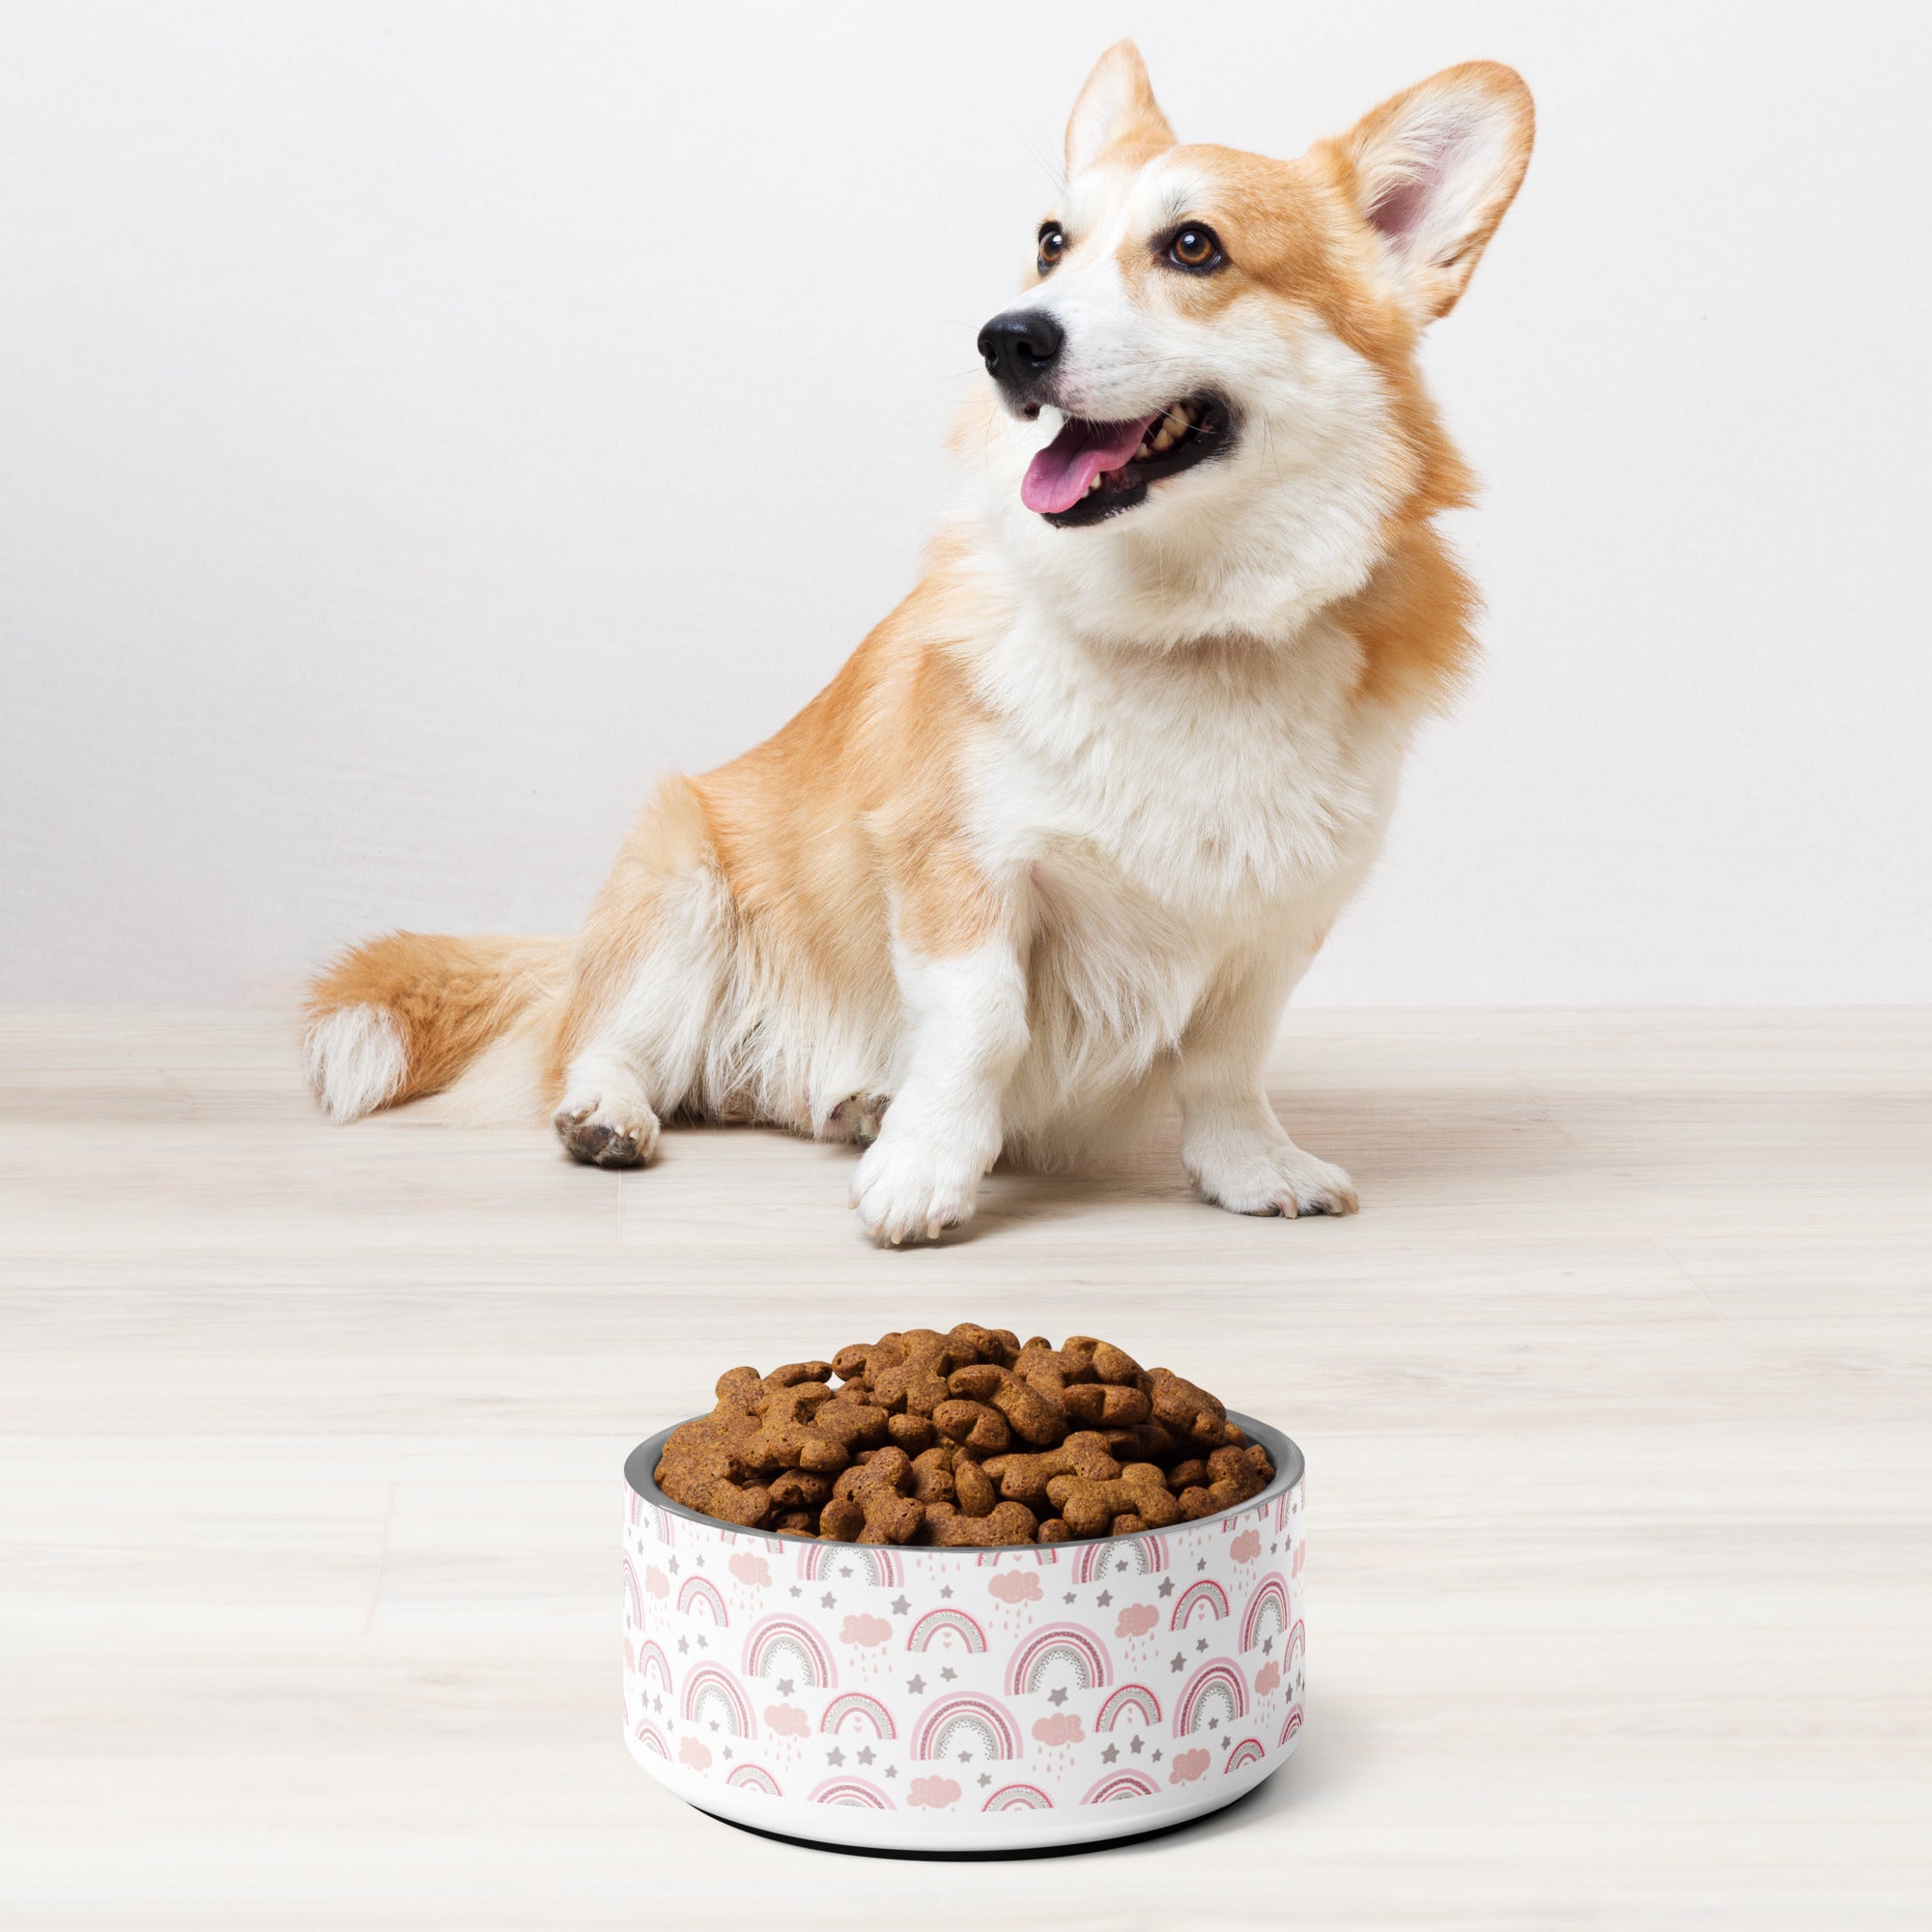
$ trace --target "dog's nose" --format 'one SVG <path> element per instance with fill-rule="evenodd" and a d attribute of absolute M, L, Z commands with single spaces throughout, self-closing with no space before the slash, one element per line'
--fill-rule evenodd
<path fill-rule="evenodd" d="M 1009 391 L 1021 391 L 1038 381 L 1051 367 L 1064 346 L 1064 331 L 1051 315 L 1039 308 L 1004 313 L 994 318 L 980 330 L 977 343 L 988 372 Z"/>

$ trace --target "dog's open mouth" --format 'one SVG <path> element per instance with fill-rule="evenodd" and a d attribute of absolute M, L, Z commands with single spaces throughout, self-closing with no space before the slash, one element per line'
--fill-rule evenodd
<path fill-rule="evenodd" d="M 1229 409 L 1215 397 L 1196 395 L 1151 415 L 1119 422 L 1096 422 L 1069 415 L 1051 443 L 1033 458 L 1020 491 L 1024 505 L 1059 527 L 1079 526 L 1096 523 L 1143 502 L 1151 485 L 1225 450 L 1232 441 Z"/>

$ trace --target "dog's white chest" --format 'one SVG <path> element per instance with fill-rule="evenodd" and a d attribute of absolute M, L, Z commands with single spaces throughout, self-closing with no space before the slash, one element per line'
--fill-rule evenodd
<path fill-rule="evenodd" d="M 1101 653 L 1018 627 L 992 657 L 985 684 L 999 707 L 999 722 L 980 762 L 975 813 L 981 848 L 998 861 L 1029 863 L 1079 900 L 1114 898 L 1109 918 L 1173 923 L 1214 949 L 1308 914 L 1324 924 L 1373 854 L 1391 806 L 1403 734 L 1386 714 L 1354 701 L 1359 661 L 1353 640 L 1331 627 L 1314 627 L 1289 647 L 1222 643 L 1184 653 Z"/>

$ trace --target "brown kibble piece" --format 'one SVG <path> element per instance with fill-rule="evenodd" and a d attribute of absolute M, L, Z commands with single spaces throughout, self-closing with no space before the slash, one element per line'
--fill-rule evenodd
<path fill-rule="evenodd" d="M 1063 1393 L 1063 1402 L 1068 1418 L 1084 1427 L 1123 1427 L 1145 1422 L 1151 1414 L 1150 1396 L 1137 1386 L 1100 1383 L 1070 1384 Z"/>
<path fill-rule="evenodd" d="M 1150 1372 L 1144 1388 L 1151 1400 L 1153 1417 L 1185 1440 L 1210 1447 L 1220 1446 L 1226 1438 L 1226 1411 L 1219 1400 L 1166 1368 L 1157 1368 Z"/>
<path fill-rule="evenodd" d="M 833 1492 L 833 1481 L 828 1477 L 797 1469 L 783 1471 L 773 1480 L 769 1487 L 774 1502 L 784 1509 L 810 1511 L 822 1505 Z"/>
<path fill-rule="evenodd" d="M 873 1451 L 863 1463 L 844 1470 L 835 1486 L 833 1498 L 821 1512 L 821 1535 L 829 1531 L 838 1539 L 870 1544 L 904 1544 L 919 1530 L 923 1518 L 923 1507 L 908 1493 L 913 1478 L 910 1461 L 896 1446 Z M 852 1511 L 857 1508 L 858 1522 L 855 1534 Z"/>
<path fill-rule="evenodd" d="M 937 1433 L 928 1417 L 902 1412 L 887 1415 L 887 1428 L 891 1440 L 905 1450 L 908 1455 L 915 1457 L 933 1446 L 937 1438 Z"/>
<path fill-rule="evenodd" d="M 1105 1437 L 1094 1432 L 1076 1432 L 1054 1449 L 1030 1453 L 1014 1453 L 988 1459 L 984 1472 L 999 1481 L 1001 1495 L 1036 1506 L 1046 1497 L 1050 1481 L 1056 1476 L 1072 1475 L 1104 1482 L 1120 1477 L 1122 1465 L 1108 1450 Z"/>
<path fill-rule="evenodd" d="M 867 1377 L 874 1401 L 890 1411 L 904 1410 L 929 1416 L 950 1393 L 945 1380 L 952 1371 L 971 1360 L 971 1349 L 931 1329 L 914 1329 L 895 1338 L 883 1338 L 867 1361 Z"/>
<path fill-rule="evenodd" d="M 1071 1476 L 1055 1477 L 1048 1485 L 1048 1496 L 1075 1536 L 1094 1536 L 1109 1533 L 1115 1516 L 1131 1512 L 1143 1518 L 1148 1524 L 1161 1528 L 1179 1520 L 1180 1512 L 1156 1465 L 1150 1463 L 1127 1464 L 1117 1481 L 1096 1481 Z"/>
<path fill-rule="evenodd" d="M 1051 1516 L 1037 1524 L 1037 1541 L 1042 1544 L 1055 1544 L 1068 1540 L 1072 1533 L 1063 1519 Z"/>
<path fill-rule="evenodd" d="M 952 1395 L 970 1398 L 997 1408 L 1007 1419 L 1014 1433 L 1031 1445 L 1042 1446 L 1058 1442 L 1065 1433 L 1066 1413 L 1061 1406 L 1047 1399 L 1008 1368 L 994 1363 L 979 1363 L 957 1369 L 948 1380 Z"/>
<path fill-rule="evenodd" d="M 987 1454 L 997 1453 L 1009 1447 L 1010 1435 L 1006 1419 L 999 1411 L 984 1404 L 964 1399 L 950 1399 L 940 1403 L 931 1412 L 933 1424 L 942 1435 L 952 1441 Z"/>
<path fill-rule="evenodd" d="M 949 1446 L 936 1446 L 925 1450 L 912 1459 L 913 1486 L 912 1493 L 923 1504 L 955 1501 L 953 1471 L 954 1450 Z"/>
<path fill-rule="evenodd" d="M 1143 1372 L 1139 1364 L 1122 1350 L 1097 1338 L 1083 1336 L 1071 1336 L 1066 1339 L 1062 1353 L 1077 1363 L 1095 1380 L 1102 1383 L 1135 1384 Z"/>
<path fill-rule="evenodd" d="M 1000 1499 L 1000 1492 L 988 1472 L 969 1457 L 957 1454 L 953 1461 L 952 1475 L 955 1497 L 961 1513 L 972 1518 L 984 1518 L 990 1515 Z"/>
<path fill-rule="evenodd" d="M 849 1450 L 836 1437 L 813 1427 L 816 1412 L 831 1401 L 831 1391 L 822 1382 L 809 1380 L 772 1390 L 763 1399 L 761 1426 L 747 1445 L 746 1458 L 753 1469 L 770 1472 L 785 1468 L 804 1468 L 816 1473 L 837 1474 L 850 1460 Z"/>
<path fill-rule="evenodd" d="M 1002 1501 L 984 1518 L 969 1518 L 944 1502 L 926 1508 L 923 1540 L 939 1546 L 980 1547 L 1009 1547 L 1033 1541 L 1037 1521 L 1032 1512 L 1020 1503 Z"/>

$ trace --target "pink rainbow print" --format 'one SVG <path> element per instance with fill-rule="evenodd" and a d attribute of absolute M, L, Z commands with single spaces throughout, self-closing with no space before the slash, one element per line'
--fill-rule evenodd
<path fill-rule="evenodd" d="M 1023 1747 L 1019 1732 L 1006 1708 L 990 1699 L 969 1693 L 936 1701 L 921 1718 L 912 1738 L 914 1757 L 923 1761 L 953 1757 L 962 1738 L 972 1738 L 988 1760 L 1012 1760 L 1022 1755 Z"/>
<path fill-rule="evenodd" d="M 822 1732 L 835 1733 L 841 1729 L 849 1718 L 870 1728 L 872 1735 L 880 1739 L 895 1739 L 896 1734 L 890 1711 L 880 1700 L 867 1693 L 855 1690 L 842 1693 L 828 1701 L 819 1727 Z"/>
<path fill-rule="evenodd" d="M 1230 1752 L 1223 1768 L 1224 1775 L 1233 1773 L 1250 1764 L 1263 1760 L 1266 1756 L 1265 1748 L 1258 1738 L 1249 1737 L 1236 1744 Z"/>
<path fill-rule="evenodd" d="M 1161 1719 L 1160 1704 L 1149 1687 L 1129 1683 L 1113 1691 L 1102 1704 L 1094 1721 L 1095 1732 L 1114 1730 L 1123 1718 L 1132 1717 L 1137 1721 L 1150 1727 L 1158 1725 Z"/>
<path fill-rule="evenodd" d="M 1243 1653 L 1254 1648 L 1267 1635 L 1280 1635 L 1288 1630 L 1290 1623 L 1290 1605 L 1286 1582 L 1279 1573 L 1270 1573 L 1258 1583 L 1243 1614 L 1239 1648 Z"/>
<path fill-rule="evenodd" d="M 1277 1745 L 1286 1745 L 1291 1738 L 1295 1735 L 1302 1726 L 1303 1715 L 1301 1708 L 1298 1704 L 1291 1707 L 1286 1719 L 1282 1732 Z"/>
<path fill-rule="evenodd" d="M 1168 1554 L 1165 1539 L 1154 1532 L 1082 1544 L 1075 1561 L 1074 1581 L 1083 1583 L 1116 1574 L 1146 1576 L 1166 1570 Z"/>
<path fill-rule="evenodd" d="M 1226 1595 L 1219 1584 L 1208 1578 L 1200 1578 L 1185 1589 L 1176 1602 L 1170 1620 L 1169 1630 L 1179 1631 L 1186 1629 L 1200 1611 L 1206 1610 L 1212 1621 L 1220 1621 L 1228 1616 L 1230 1608 Z"/>
<path fill-rule="evenodd" d="M 634 1735 L 641 1746 L 658 1755 L 669 1760 L 670 1754 L 666 1737 L 655 1723 L 648 1719 L 642 1719 L 637 1724 Z"/>
<path fill-rule="evenodd" d="M 903 1560 L 895 1552 L 883 1547 L 834 1544 L 807 1541 L 801 1547 L 797 1574 L 804 1580 L 818 1580 L 838 1569 L 850 1568 L 862 1574 L 860 1578 L 875 1587 L 898 1588 L 904 1579 Z"/>
<path fill-rule="evenodd" d="M 864 1779 L 855 1777 L 836 1777 L 821 1784 L 809 1794 L 809 1803 L 879 1810 L 895 1809 L 892 1800 L 883 1790 Z"/>
<path fill-rule="evenodd" d="M 1283 1673 L 1290 1673 L 1305 1654 L 1305 1628 L 1298 1620 L 1290 1631 L 1283 1654 Z"/>
<path fill-rule="evenodd" d="M 832 1652 L 817 1629 L 796 1617 L 780 1614 L 760 1619 L 747 1634 L 741 1664 L 747 1676 L 759 1679 L 795 1674 L 809 1688 L 824 1690 L 836 1687 L 837 1673 Z"/>
<path fill-rule="evenodd" d="M 686 1720 L 719 1724 L 731 1736 L 746 1739 L 756 1734 L 752 1707 L 736 1678 L 717 1665 L 701 1664 L 686 1680 L 679 1707 Z"/>
<path fill-rule="evenodd" d="M 1010 1783 L 996 1789 L 981 1807 L 984 1812 L 1015 1810 L 1038 1810 L 1052 1808 L 1052 1802 L 1045 1792 L 1034 1785 L 1023 1783 Z"/>
<path fill-rule="evenodd" d="M 623 1562 L 623 1577 L 627 1621 L 631 1626 L 641 1629 L 645 1622 L 642 1595 L 636 1569 L 627 1555 Z"/>
<path fill-rule="evenodd" d="M 760 1765 L 746 1763 L 735 1767 L 725 1777 L 725 1784 L 739 1789 L 777 1798 L 782 1798 L 782 1788 L 772 1773 Z"/>
<path fill-rule="evenodd" d="M 704 1577 L 694 1575 L 687 1578 L 678 1593 L 676 1607 L 680 1613 L 695 1616 L 700 1607 L 714 1626 L 724 1627 L 729 1622 L 724 1602 L 719 1590 Z"/>
<path fill-rule="evenodd" d="M 1188 1683 L 1177 1704 L 1173 1727 L 1176 1735 L 1186 1736 L 1205 1725 L 1208 1715 L 1214 1714 L 1231 1722 L 1247 1715 L 1247 1687 L 1237 1667 L 1223 1660 L 1205 1665 Z"/>
<path fill-rule="evenodd" d="M 1078 1689 L 1103 1688 L 1112 1682 L 1112 1664 L 1104 1645 L 1093 1632 L 1075 1624 L 1049 1625 L 1032 1634 L 1012 1654 L 1005 1685 L 1009 1694 L 1023 1694 L 1037 1690 L 1047 1673 L 1058 1666 L 1070 1666 Z"/>
<path fill-rule="evenodd" d="M 647 1638 L 640 1642 L 636 1653 L 635 1673 L 646 1687 L 655 1686 L 660 1694 L 670 1693 L 673 1681 L 667 1655 L 656 1641 Z"/>
<path fill-rule="evenodd" d="M 1159 1788 L 1150 1775 L 1133 1770 L 1112 1772 L 1090 1789 L 1081 1801 L 1084 1805 L 1156 1796 Z"/>
<path fill-rule="evenodd" d="M 924 1652 L 937 1640 L 943 1645 L 955 1640 L 968 1654 L 983 1654 L 987 1648 L 984 1632 L 977 1621 L 963 1610 L 950 1607 L 942 1607 L 927 1612 L 919 1618 L 910 1631 L 906 1645 L 908 1651 Z"/>

